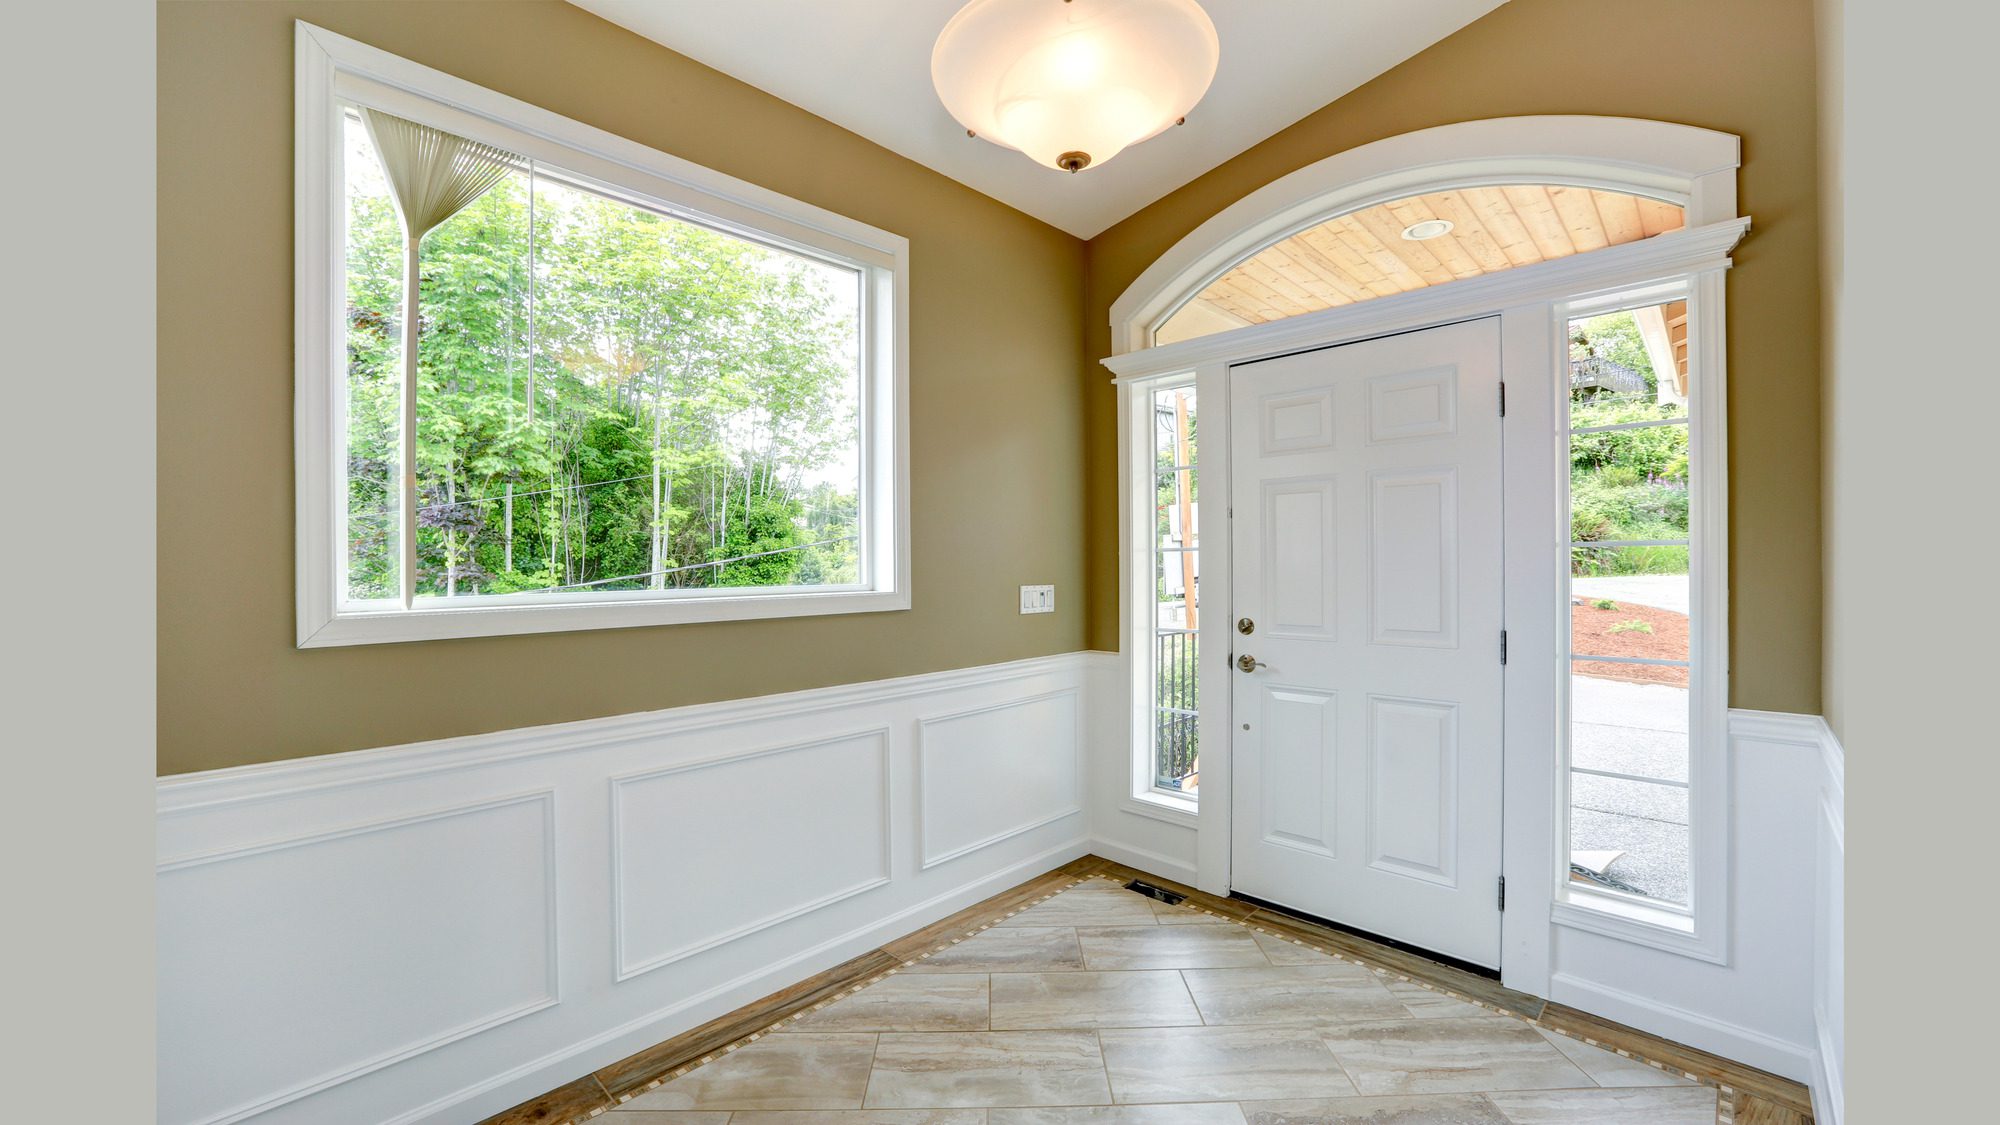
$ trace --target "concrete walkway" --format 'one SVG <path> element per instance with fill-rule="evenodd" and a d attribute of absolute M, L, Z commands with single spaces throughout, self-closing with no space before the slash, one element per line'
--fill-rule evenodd
<path fill-rule="evenodd" d="M 1603 598 L 1687 614 L 1690 606 L 1688 577 L 1684 575 L 1623 575 L 1619 576 L 1572 577 L 1572 596 L 1598 599 Z"/>
<path fill-rule="evenodd" d="M 1610 866 L 1608 874 L 1654 897 L 1686 903 L 1689 889 L 1688 791 L 1684 788 L 1581 774 L 1572 774 L 1572 848 L 1579 850 L 1619 850 L 1628 853 Z M 1634 684 L 1582 676 L 1572 677 L 1572 764 L 1579 767 L 1681 782 L 1688 778 L 1689 698 L 1685 688 L 1652 684 Z"/>

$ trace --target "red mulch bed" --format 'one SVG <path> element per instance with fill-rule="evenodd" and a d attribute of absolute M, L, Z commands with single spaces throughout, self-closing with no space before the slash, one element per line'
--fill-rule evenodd
<path fill-rule="evenodd" d="M 1588 598 L 1573 599 L 1572 624 L 1572 652 L 1580 657 L 1585 654 L 1656 659 L 1687 660 L 1689 652 L 1689 623 L 1686 615 L 1669 610 L 1616 601 L 1613 609 L 1597 609 Z M 1610 680 L 1686 687 L 1690 681 L 1687 667 L 1594 662 L 1579 658 L 1573 665 L 1574 673 Z M 1651 626 L 1651 633 L 1638 630 L 1610 632 L 1614 625 L 1637 620 Z"/>

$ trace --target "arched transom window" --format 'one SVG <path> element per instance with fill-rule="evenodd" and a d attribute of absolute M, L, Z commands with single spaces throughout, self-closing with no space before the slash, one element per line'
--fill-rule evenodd
<path fill-rule="evenodd" d="M 1686 220 L 1682 206 L 1643 196 L 1588 187 L 1529 183 L 1457 188 L 1407 196 L 1340 214 L 1275 242 L 1233 266 L 1192 297 L 1160 325 L 1154 343 L 1165 344 L 1572 256 L 1681 229 Z"/>

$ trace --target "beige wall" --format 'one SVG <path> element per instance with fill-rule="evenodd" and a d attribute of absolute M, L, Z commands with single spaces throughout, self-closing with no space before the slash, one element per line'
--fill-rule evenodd
<path fill-rule="evenodd" d="M 567 5 L 551 3 L 163 3 L 159 8 L 159 772 L 169 774 L 1024 658 L 1084 647 L 1083 408 L 1079 380 L 1082 243 L 793 107 Z M 911 240 L 914 607 L 910 612 L 298 651 L 294 646 L 292 466 L 292 21 L 297 17 L 665 151 L 907 236 Z M 1016 585 L 1055 582 L 1056 614 L 1018 616 Z M 104 546 L 115 550 L 121 533 L 107 523 Z"/>
<path fill-rule="evenodd" d="M 1109 304 L 1141 270 L 1197 224 L 1251 190 L 1326 155 L 1387 136 L 1468 118 L 1538 113 L 1601 113 L 1677 120 L 1743 136 L 1742 202 L 1756 229 L 1738 251 L 1730 286 L 1733 704 L 1812 713 L 1820 706 L 1819 417 L 1814 84 L 1810 0 L 1699 0 L 1641 7 L 1576 0 L 1516 0 L 1084 244 L 795 108 L 569 6 L 550 3 L 170 3 L 159 6 L 160 772 L 176 773 L 1117 645 L 1115 421 L 1107 373 Z M 642 142 L 911 238 L 914 609 L 903 613 L 300 651 L 293 647 L 291 462 L 291 21 L 298 17 Z M 1014 586 L 1049 580 L 1059 585 L 1056 615 L 1016 615 Z"/>
<path fill-rule="evenodd" d="M 1109 354 L 1108 306 L 1144 268 L 1198 224 L 1256 188 L 1323 157 L 1381 138 L 1460 120 L 1527 114 L 1583 113 L 1665 119 L 1738 134 L 1744 139 L 1739 203 L 1755 229 L 1737 251 L 1729 285 L 1729 415 L 1731 454 L 1732 705 L 1815 713 L 1819 704 L 1819 443 L 1814 66 L 1810 0 L 1701 0 L 1643 5 L 1584 0 L 1515 0 L 1091 240 L 1088 256 L 1086 361 Z M 1117 647 L 1114 398 L 1102 368 L 1085 373 L 1096 385 L 1090 393 L 1089 562 L 1093 585 L 1090 639 L 1096 648 Z"/>

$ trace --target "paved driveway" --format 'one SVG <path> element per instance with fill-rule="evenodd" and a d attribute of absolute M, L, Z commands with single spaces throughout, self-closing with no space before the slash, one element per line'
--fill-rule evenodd
<path fill-rule="evenodd" d="M 1572 592 L 1574 596 L 1596 599 L 1607 598 L 1616 601 L 1669 610 L 1684 614 L 1689 612 L 1688 578 L 1683 575 L 1628 575 L 1624 576 L 1572 577 Z"/>
<path fill-rule="evenodd" d="M 1686 903 L 1689 880 L 1688 792 L 1685 788 L 1579 774 L 1572 774 L 1572 847 L 1579 850 L 1618 850 L 1628 853 L 1608 868 L 1612 876 L 1655 897 Z M 1572 677 L 1573 765 L 1636 776 L 1684 782 L 1688 777 L 1688 693 L 1685 688 L 1653 684 L 1637 684 L 1580 676 Z"/>

